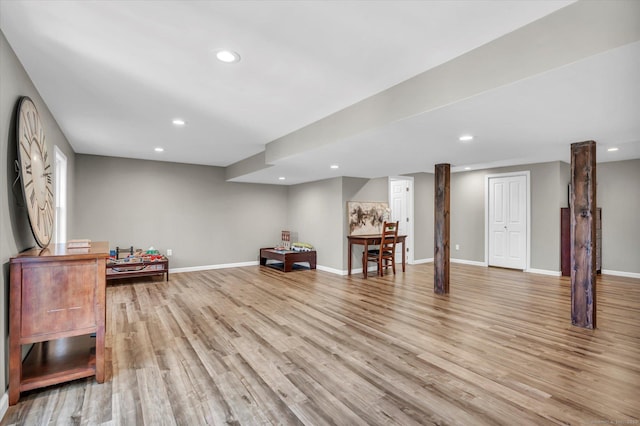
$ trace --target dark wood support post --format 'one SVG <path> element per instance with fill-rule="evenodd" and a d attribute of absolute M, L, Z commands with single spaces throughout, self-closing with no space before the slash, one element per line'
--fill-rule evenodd
<path fill-rule="evenodd" d="M 596 145 L 594 141 L 589 141 L 571 144 L 571 198 L 570 202 L 571 218 L 571 314 L 572 325 L 592 329 L 596 328 L 596 254 L 595 247 L 596 225 Z"/>
<path fill-rule="evenodd" d="M 437 164 L 435 167 L 435 197 L 434 206 L 435 210 L 434 215 L 435 222 L 434 243 L 434 292 L 438 294 L 449 294 L 450 264 L 450 164 Z"/>

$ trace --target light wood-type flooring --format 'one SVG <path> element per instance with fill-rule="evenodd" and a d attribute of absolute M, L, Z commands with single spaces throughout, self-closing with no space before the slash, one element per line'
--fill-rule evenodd
<path fill-rule="evenodd" d="M 570 326 L 570 279 L 491 268 L 454 264 L 451 268 L 451 295 L 442 298 L 433 294 L 433 265 L 409 265 L 406 272 L 363 280 L 361 274 L 343 277 L 320 271 L 296 271 L 287 273 L 261 266 L 173 274 L 169 283 L 156 278 L 108 285 L 107 380 L 102 386 L 90 378 L 23 394 L 19 403 L 8 410 L 2 424 L 61 424 L 172 425 L 230 424 L 245 425 L 294 424 L 380 425 L 385 424 L 533 425 L 556 424 L 587 425 L 640 423 L 640 280 L 607 276 L 598 277 L 598 330 L 592 331 Z"/>

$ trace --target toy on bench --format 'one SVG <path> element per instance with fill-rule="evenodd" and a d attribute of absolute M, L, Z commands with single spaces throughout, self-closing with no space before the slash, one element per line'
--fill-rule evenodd
<path fill-rule="evenodd" d="M 169 272 L 168 259 L 152 247 L 145 251 L 138 249 L 134 250 L 133 245 L 125 249 L 118 247 L 114 250 L 110 250 L 110 257 L 107 263 L 107 279 L 111 279 L 155 275 L 162 275 L 166 273 L 167 281 L 169 280 Z M 120 257 L 126 252 L 126 257 Z"/>

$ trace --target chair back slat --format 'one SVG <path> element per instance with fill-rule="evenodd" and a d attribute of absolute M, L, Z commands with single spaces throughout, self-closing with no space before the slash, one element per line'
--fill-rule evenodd
<path fill-rule="evenodd" d="M 367 266 L 368 262 L 376 262 L 378 265 L 378 273 L 381 277 L 383 274 L 383 270 L 388 267 L 392 268 L 394 275 L 395 273 L 395 246 L 397 242 L 398 230 L 399 222 L 387 222 L 385 221 L 382 228 L 381 239 L 378 249 L 373 249 L 363 253 L 363 269 L 364 277 L 367 278 Z"/>
<path fill-rule="evenodd" d="M 380 251 L 385 251 L 389 249 L 394 248 L 397 241 L 398 230 L 398 226 L 399 222 L 398 221 L 394 222 L 384 222 L 383 227 L 381 239 L 381 249 L 386 249 Z"/>

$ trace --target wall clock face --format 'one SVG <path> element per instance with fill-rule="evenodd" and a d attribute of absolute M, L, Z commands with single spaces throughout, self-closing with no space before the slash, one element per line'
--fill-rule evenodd
<path fill-rule="evenodd" d="M 18 159 L 20 167 L 20 177 L 26 206 L 32 231 L 38 245 L 45 248 L 50 242 L 52 237 L 54 217 L 54 210 L 52 184 L 52 172 L 45 142 L 44 130 L 35 106 L 29 97 L 22 97 L 19 103 L 17 121 Z"/>

